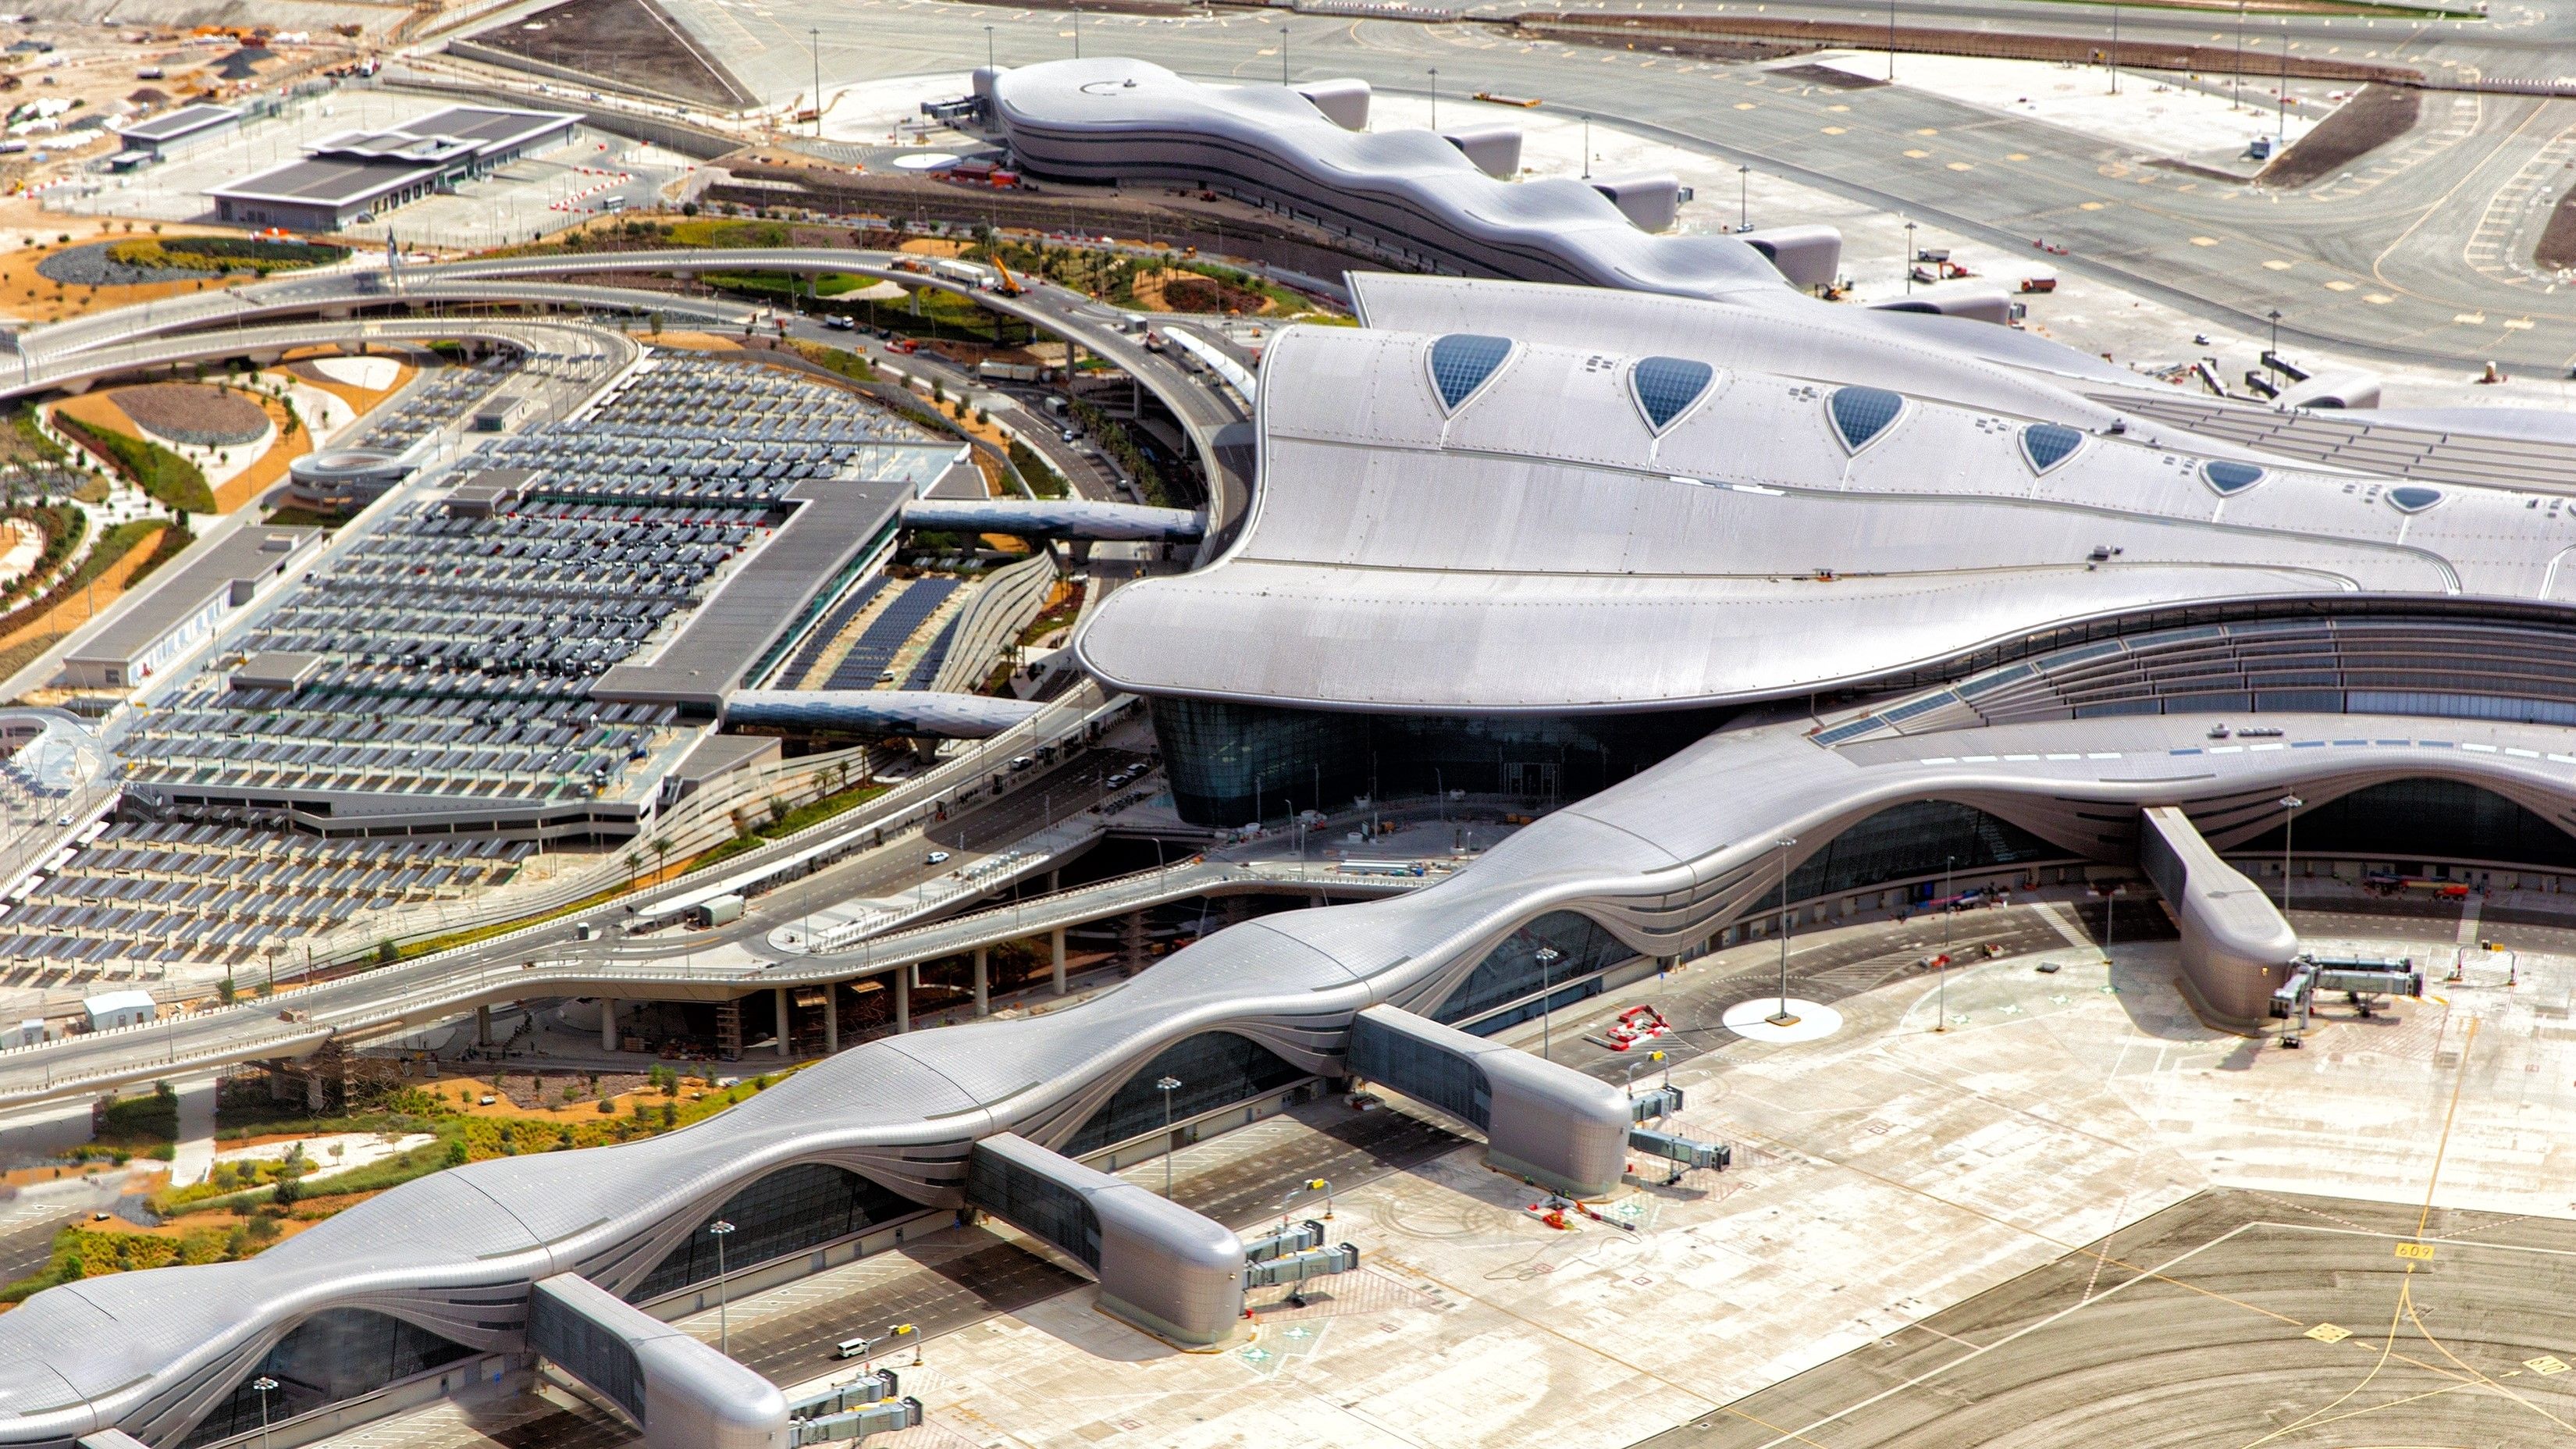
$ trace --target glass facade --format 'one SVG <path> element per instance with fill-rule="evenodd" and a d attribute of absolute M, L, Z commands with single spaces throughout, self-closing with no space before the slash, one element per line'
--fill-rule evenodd
<path fill-rule="evenodd" d="M 1095 1212 L 1081 1194 L 988 1148 L 978 1146 L 969 1156 L 967 1202 L 1058 1247 L 1097 1271 L 1100 1261 L 1100 1228 Z"/>
<path fill-rule="evenodd" d="M 1580 799 L 1649 767 L 1706 735 L 1727 717 L 1722 709 L 1551 718 L 1370 715 L 1165 697 L 1152 700 L 1153 718 L 1177 809 L 1185 820 L 1202 825 L 1236 826 L 1260 819 L 1278 820 L 1302 809 L 1335 810 L 1364 795 L 1393 799 L 1428 796 L 1443 790 L 1512 797 L 1539 809 Z"/>
<path fill-rule="evenodd" d="M 1599 972 L 1637 954 L 1588 917 L 1560 910 L 1540 917 L 1492 950 L 1431 1016 L 1433 1020 L 1486 1036 L 1540 1013 L 1535 993 L 1546 990 L 1551 1011 L 1600 991 Z M 1525 997 L 1532 998 L 1505 1012 L 1495 1009 Z M 1538 958 L 1543 948 L 1556 955 L 1544 963 Z"/>
<path fill-rule="evenodd" d="M 2403 868 L 2430 860 L 2472 861 L 2576 869 L 2576 837 L 2507 798 L 2462 782 L 2413 778 L 2372 786 L 2297 813 L 2291 843 L 2301 857 L 2310 853 L 2387 860 Z M 2284 832 L 2276 829 L 2229 850 L 2231 856 L 2251 855 L 2278 862 Z"/>
<path fill-rule="evenodd" d="M 1172 1045 L 1128 1079 L 1111 1099 L 1093 1114 L 1060 1150 L 1072 1158 L 1160 1130 L 1167 1119 L 1164 1093 L 1153 1084 L 1168 1075 L 1182 1084 L 1170 1093 L 1169 1120 L 1175 1122 L 1276 1091 L 1310 1075 L 1248 1038 L 1230 1032 L 1215 1031 L 1196 1034 Z"/>
<path fill-rule="evenodd" d="M 430 1331 L 382 1313 L 356 1308 L 337 1308 L 319 1312 L 296 1327 L 180 1443 L 187 1449 L 261 1429 L 263 1396 L 249 1385 L 265 1376 L 279 1385 L 266 1395 L 266 1422 L 272 1425 L 365 1394 L 470 1356 L 472 1351 Z"/>
<path fill-rule="evenodd" d="M 1790 900 L 1801 901 L 1857 890 L 1890 881 L 1939 875 L 1946 866 L 1959 872 L 2071 858 L 2071 852 L 1973 807 L 1942 801 L 1922 801 L 1897 806 L 1875 813 L 1836 836 L 1824 849 L 1794 867 L 1790 879 Z M 1776 887 L 1745 914 L 1752 916 L 1780 909 L 1781 895 Z"/>
<path fill-rule="evenodd" d="M 646 1302 L 718 1275 L 717 1247 L 705 1224 L 722 1219 L 736 1226 L 723 1248 L 723 1268 L 735 1271 L 854 1234 L 875 1223 L 918 1211 L 920 1206 L 859 1175 L 829 1164 L 800 1164 L 766 1175 L 739 1191 L 699 1226 L 626 1296 L 633 1302 Z"/>

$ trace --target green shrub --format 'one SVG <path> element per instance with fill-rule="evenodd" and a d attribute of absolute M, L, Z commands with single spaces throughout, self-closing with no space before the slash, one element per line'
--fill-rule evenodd
<path fill-rule="evenodd" d="M 95 428 L 57 409 L 53 420 L 60 430 L 111 464 L 151 497 L 175 509 L 198 513 L 214 513 L 216 506 L 211 487 L 196 465 L 178 454 L 149 441 L 102 428 Z"/>

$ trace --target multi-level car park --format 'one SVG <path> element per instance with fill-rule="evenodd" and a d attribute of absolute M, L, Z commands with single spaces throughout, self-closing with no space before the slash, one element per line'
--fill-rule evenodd
<path fill-rule="evenodd" d="M 435 370 L 369 419 L 367 429 L 356 439 L 355 447 L 398 453 L 451 421 L 506 382 L 522 368 L 522 358 L 504 352 L 470 366 Z"/>
<path fill-rule="evenodd" d="M 183 961 L 241 967 L 270 947 L 331 929 L 366 909 L 453 897 L 507 879 L 534 847 L 530 842 L 493 839 L 324 840 L 254 824 L 116 822 L 24 885 L 0 919 L 0 959 L 44 969 L 61 966 L 101 969 Z"/>
<path fill-rule="evenodd" d="M 391 499 L 191 672 L 163 682 L 110 728 L 127 805 L 108 833 L 53 860 L 0 914 L 0 959 L 113 970 L 179 961 L 237 966 L 278 941 L 328 930 L 373 907 L 449 897 L 502 882 L 537 841 L 602 841 L 634 832 L 666 764 L 695 736 L 676 706 L 602 685 L 620 664 L 670 655 L 705 601 L 815 504 L 805 489 L 917 465 L 920 434 L 829 384 L 768 368 L 666 355 L 645 362 L 575 418 L 504 437 L 470 463 Z M 484 400 L 509 371 L 487 364 L 443 374 L 408 393 L 423 432 Z"/>

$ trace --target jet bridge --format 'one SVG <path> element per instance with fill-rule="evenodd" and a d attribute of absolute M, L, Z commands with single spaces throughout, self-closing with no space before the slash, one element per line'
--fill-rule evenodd
<path fill-rule="evenodd" d="M 1105 1313 L 1188 1349 L 1213 1348 L 1233 1336 L 1243 1312 L 1245 1249 L 1232 1230 L 1133 1183 L 1096 1171 L 1013 1133 L 978 1140 L 968 1161 L 966 1203 L 1049 1243 L 1081 1262 L 1100 1282 L 1099 1306 Z"/>
<path fill-rule="evenodd" d="M 2317 992 L 2343 991 L 2362 1019 L 2370 1019 L 2378 1000 L 2388 997 L 2421 997 L 2424 989 L 2424 975 L 2411 958 L 2327 957 L 2304 955 L 2291 964 L 2289 979 L 2272 994 L 2269 1017 L 2289 1022 L 2280 1039 L 2283 1047 L 2298 1048 L 2309 1025 Z"/>
<path fill-rule="evenodd" d="M 1394 1090 L 1467 1122 L 1486 1134 L 1489 1164 L 1570 1197 L 1598 1197 L 1611 1191 L 1622 1178 L 1633 1109 L 1619 1088 L 1507 1045 L 1481 1038 L 1383 1004 L 1354 1017 L 1346 1058 L 1348 1074 Z"/>
<path fill-rule="evenodd" d="M 2139 838 L 2140 864 L 2172 910 L 2179 926 L 2182 980 L 2196 1005 L 2212 1019 L 2248 1030 L 2260 1026 L 2274 992 L 2286 983 L 2300 943 L 2285 917 L 2257 885 L 2219 857 L 2179 807 L 2155 806 L 2145 809 Z"/>
<path fill-rule="evenodd" d="M 577 1275 L 565 1273 L 538 1281 L 532 1288 L 526 1329 L 527 1347 L 616 1406 L 642 1428 L 647 1449 L 789 1449 L 798 1442 L 784 1395 L 767 1379 L 679 1329 L 654 1318 Z"/>

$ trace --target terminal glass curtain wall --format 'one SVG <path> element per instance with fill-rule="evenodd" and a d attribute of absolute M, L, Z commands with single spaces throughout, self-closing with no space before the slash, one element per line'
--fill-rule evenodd
<path fill-rule="evenodd" d="M 746 1186 L 700 1224 L 627 1296 L 631 1302 L 646 1302 L 717 1276 L 719 1256 L 706 1224 L 722 1218 L 737 1229 L 724 1246 L 722 1267 L 731 1272 L 850 1236 L 878 1222 L 919 1211 L 920 1206 L 861 1176 L 827 1164 L 800 1164 L 771 1173 Z"/>
<path fill-rule="evenodd" d="M 262 1425 L 262 1395 L 249 1386 L 264 1375 L 279 1385 L 266 1396 L 267 1423 L 272 1424 L 374 1391 L 470 1356 L 469 1350 L 423 1328 L 375 1311 L 334 1307 L 308 1318 L 275 1346 L 225 1400 L 220 1401 L 181 1444 L 186 1449 L 257 1431 Z"/>
<path fill-rule="evenodd" d="M 2291 842 L 2300 857 L 2312 854 L 2383 860 L 2410 874 L 2431 860 L 2576 869 L 2576 839 L 2543 817 L 2502 796 L 2463 782 L 2433 779 L 2407 779 L 2372 786 L 2298 812 Z M 2284 832 L 2276 828 L 2229 850 L 2229 855 L 2279 862 Z"/>
<path fill-rule="evenodd" d="M 1391 800 L 1428 797 L 1440 790 L 1506 797 L 1541 809 L 1583 798 L 1653 765 L 1706 735 L 1726 716 L 1712 710 L 1550 718 L 1365 715 L 1190 699 L 1156 698 L 1152 715 L 1178 812 L 1193 823 L 1233 826 L 1307 809 L 1340 810 L 1362 795 Z"/>
<path fill-rule="evenodd" d="M 1171 1092 L 1169 1120 L 1178 1123 L 1202 1113 L 1266 1095 L 1311 1075 L 1250 1039 L 1230 1032 L 1212 1031 L 1191 1036 L 1167 1048 L 1126 1080 L 1113 1097 L 1093 1114 L 1059 1151 L 1075 1158 L 1162 1129 L 1166 1120 L 1164 1094 L 1154 1083 L 1167 1075 L 1182 1084 Z"/>
<path fill-rule="evenodd" d="M 2070 852 L 2008 822 L 1969 806 L 1943 801 L 1921 801 L 1884 809 L 1848 828 L 1790 872 L 1789 900 L 1804 901 L 1872 887 L 1891 881 L 1936 878 L 1947 868 L 1961 873 L 2071 858 Z M 1781 894 L 1777 886 L 1744 912 L 1748 918 L 1781 908 Z"/>
<path fill-rule="evenodd" d="M 1433 1020 L 1486 1036 L 1541 1013 L 1540 991 L 1546 991 L 1546 1009 L 1556 1010 L 1602 990 L 1600 972 L 1637 954 L 1599 925 L 1577 913 L 1559 911 L 1542 916 L 1492 949 L 1431 1016 Z M 1538 953 L 1544 948 L 1557 953 L 1543 964 Z"/>

